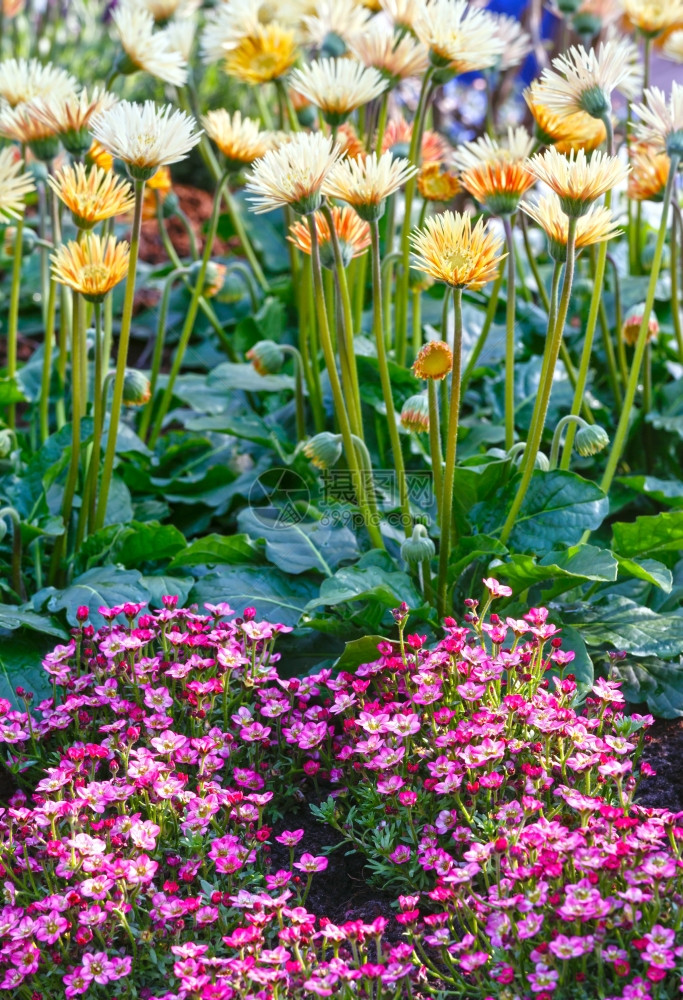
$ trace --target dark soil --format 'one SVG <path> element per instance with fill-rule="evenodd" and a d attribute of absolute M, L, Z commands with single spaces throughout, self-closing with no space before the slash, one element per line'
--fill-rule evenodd
<path fill-rule="evenodd" d="M 204 243 L 203 236 L 212 211 L 213 201 L 212 196 L 207 192 L 189 185 L 174 184 L 173 189 L 179 200 L 180 207 L 189 221 L 196 238 L 198 251 L 201 255 Z M 152 264 L 165 264 L 168 258 L 161 239 L 156 218 L 143 221 L 140 246 L 140 259 Z M 190 241 L 184 225 L 176 215 L 164 221 L 175 250 L 182 259 L 190 256 Z M 214 256 L 223 256 L 230 252 L 231 244 L 217 238 L 214 244 Z"/>
<path fill-rule="evenodd" d="M 675 812 L 683 811 L 683 718 L 669 720 L 657 720 L 648 732 L 642 759 L 650 764 L 657 772 L 655 776 L 644 779 L 640 787 L 637 798 L 640 805 L 665 809 Z"/>

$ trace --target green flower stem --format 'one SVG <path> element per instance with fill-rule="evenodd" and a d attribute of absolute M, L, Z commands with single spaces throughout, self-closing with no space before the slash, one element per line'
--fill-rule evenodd
<path fill-rule="evenodd" d="M 353 433 L 352 440 L 358 456 L 359 466 L 363 475 L 364 485 L 364 490 L 366 495 L 367 501 L 374 523 L 379 523 L 379 516 L 377 508 L 376 495 L 374 487 L 372 461 L 369 451 L 364 441 Z"/>
<path fill-rule="evenodd" d="M 319 350 L 316 321 L 311 258 L 306 256 L 303 263 L 302 271 L 301 300 L 303 308 L 300 312 L 299 320 L 300 324 L 300 345 L 303 359 L 306 364 L 309 397 L 313 412 L 314 425 L 317 432 L 321 432 L 325 425 L 325 418 L 322 397 L 322 389 L 318 362 Z"/>
<path fill-rule="evenodd" d="M 522 477 L 515 497 L 501 532 L 501 542 L 506 543 L 514 526 L 527 492 L 534 470 L 536 455 L 540 446 L 552 388 L 553 377 L 558 357 L 568 311 L 575 264 L 576 218 L 569 218 L 565 268 L 561 298 L 555 316 L 551 298 L 551 314 L 548 329 L 548 345 L 540 384 L 521 468 Z"/>
<path fill-rule="evenodd" d="M 13 538 L 12 553 L 11 584 L 14 591 L 22 601 L 26 599 L 26 594 L 21 571 L 22 553 L 21 521 L 18 512 L 12 506 L 6 506 L 0 509 L 0 520 L 8 516 L 12 523 Z"/>
<path fill-rule="evenodd" d="M 54 342 L 56 306 L 57 288 L 57 282 L 51 279 L 49 287 L 45 332 L 43 347 L 43 361 L 41 379 L 41 388 L 39 402 L 39 418 L 41 443 L 45 443 L 50 434 L 49 421 L 49 413 L 50 391 Z"/>
<path fill-rule="evenodd" d="M 407 181 L 404 194 L 404 215 L 400 241 L 402 268 L 396 290 L 395 317 L 395 357 L 399 365 L 405 364 L 405 356 L 407 336 L 409 289 L 410 238 L 412 207 L 416 186 L 416 175 Z M 408 159 L 414 165 L 419 167 L 422 137 L 424 130 L 427 109 L 433 91 L 432 84 L 433 75 L 435 71 L 433 67 L 429 67 L 424 75 L 414 120 Z"/>
<path fill-rule="evenodd" d="M 429 421 L 429 438 L 433 483 L 437 509 L 437 522 L 441 524 L 441 509 L 443 482 L 443 465 L 438 397 L 438 388 L 434 379 L 428 379 Z"/>
<path fill-rule="evenodd" d="M 78 480 L 81 444 L 81 414 L 82 410 L 81 389 L 81 366 L 84 360 L 80 347 L 80 329 L 85 323 L 85 304 L 81 296 L 74 292 L 74 321 L 72 325 L 71 352 L 71 426 L 72 430 L 70 458 L 61 509 L 64 531 L 57 539 L 53 551 L 50 572 L 50 581 L 53 585 L 59 578 L 62 561 L 65 555 L 72 517 L 72 508 Z"/>
<path fill-rule="evenodd" d="M 351 397 L 349 401 L 350 405 L 350 421 L 353 432 L 363 440 L 363 433 L 359 382 L 355 354 L 353 321 L 351 303 L 345 269 L 338 237 L 334 224 L 332 213 L 328 205 L 324 203 L 322 211 L 329 227 L 334 257 L 337 282 L 337 288 L 341 305 L 340 339 L 344 339 L 350 381 Z"/>
<path fill-rule="evenodd" d="M 305 414 L 304 384 L 303 377 L 303 365 L 301 353 L 296 348 L 291 345 L 280 345 L 282 352 L 291 354 L 294 360 L 295 382 L 296 433 L 298 441 L 303 441 L 306 437 Z"/>
<path fill-rule="evenodd" d="M 390 92 L 387 88 L 381 99 L 376 135 L 375 150 L 378 156 L 381 154 L 381 149 L 387 122 L 388 107 Z M 369 134 L 367 149 L 370 151 L 372 144 L 370 135 Z"/>
<path fill-rule="evenodd" d="M 278 96 L 283 112 L 283 120 L 286 116 L 287 123 L 291 132 L 301 131 L 298 119 L 290 97 L 288 88 L 281 78 L 275 81 Z"/>
<path fill-rule="evenodd" d="M 447 613 L 448 566 L 451 544 L 452 514 L 461 388 L 462 342 L 462 287 L 454 287 L 453 292 L 454 318 L 453 331 L 453 365 L 451 375 L 450 400 L 448 422 L 446 429 L 446 450 L 440 516 L 440 537 L 437 594 L 437 607 L 439 616 L 443 618 Z"/>
<path fill-rule="evenodd" d="M 363 254 L 354 261 L 356 268 L 356 272 L 349 284 L 354 289 L 353 308 L 353 330 L 360 330 L 362 326 L 362 320 L 365 303 L 365 299 L 368 259 L 368 254 Z"/>
<path fill-rule="evenodd" d="M 45 327 L 47 323 L 47 312 L 49 293 L 50 274 L 48 249 L 51 245 L 47 240 L 48 194 L 48 185 L 42 181 L 36 185 L 38 198 L 38 231 L 39 239 L 37 243 L 40 253 L 41 299 L 41 307 L 43 323 Z"/>
<path fill-rule="evenodd" d="M 683 218 L 680 208 L 674 198 L 674 217 L 670 236 L 671 272 L 671 298 L 672 318 L 679 358 L 679 362 L 683 363 L 683 330 L 681 321 L 680 302 L 680 263 L 682 258 L 681 251 L 681 242 L 683 242 Z M 623 346 L 623 337 L 621 337 L 621 322 L 619 326 L 620 340 Z"/>
<path fill-rule="evenodd" d="M 129 261 L 117 355 L 116 375 L 113 394 L 108 435 L 94 527 L 98 530 L 103 527 L 111 483 L 116 451 L 117 433 L 121 414 L 123 390 L 128 353 L 135 290 L 136 272 L 139 248 L 145 181 L 134 180 L 135 204 L 130 244 Z"/>
<path fill-rule="evenodd" d="M 198 252 L 197 242 L 194 230 L 187 216 L 182 209 L 178 206 L 175 212 L 187 234 L 190 246 L 190 254 L 193 260 L 197 260 L 199 255 Z"/>
<path fill-rule="evenodd" d="M 499 296 L 503 281 L 505 269 L 505 262 L 503 258 L 500 264 L 498 276 L 493 284 L 482 328 L 467 363 L 463 373 L 461 391 L 464 393 L 484 347 L 496 312 Z"/>
<path fill-rule="evenodd" d="M 599 308 L 599 318 L 604 351 L 607 361 L 607 371 L 610 388 L 616 404 L 616 408 L 620 410 L 621 404 L 621 389 L 619 373 L 617 367 L 616 358 L 604 301 L 601 297 Z M 621 331 L 617 331 L 619 336 Z"/>
<path fill-rule="evenodd" d="M 19 303 L 21 280 L 23 232 L 24 228 L 24 216 L 22 215 L 17 222 L 16 226 L 11 283 L 7 332 L 7 374 L 10 380 L 15 379 L 17 368 L 17 354 Z M 7 410 L 7 424 L 14 429 L 16 418 L 16 404 L 10 403 Z"/>
<path fill-rule="evenodd" d="M 142 440 L 146 441 L 152 415 L 158 380 L 161 368 L 166 332 L 168 311 L 171 291 L 174 283 L 182 274 L 187 274 L 187 269 L 178 265 L 174 270 L 169 273 L 166 277 L 159 306 L 159 310 L 150 377 L 150 397 L 143 412 L 138 429 L 138 435 Z"/>
<path fill-rule="evenodd" d="M 515 392 L 514 372 L 515 356 L 515 250 L 513 229 L 509 215 L 503 215 L 502 220 L 508 248 L 506 323 L 505 389 L 505 449 L 509 449 L 514 444 L 515 430 L 514 422 Z"/>
<path fill-rule="evenodd" d="M 313 218 L 310 214 L 307 219 L 311 236 L 311 262 L 318 328 L 332 393 L 336 415 L 342 437 L 345 456 L 354 482 L 359 506 L 371 540 L 374 547 L 383 548 L 384 544 L 378 524 L 374 522 L 365 497 L 363 479 L 359 465 L 335 361 L 335 356 L 327 320 L 327 313 L 325 304 L 317 232 Z"/>
<path fill-rule="evenodd" d="M 421 305 L 421 290 L 419 288 L 412 290 L 412 345 L 413 357 L 416 357 L 422 346 L 422 328 Z"/>
<path fill-rule="evenodd" d="M 614 286 L 614 306 L 618 361 L 621 384 L 625 387 L 628 379 L 628 370 L 624 339 L 622 334 L 623 316 L 621 290 L 621 284 L 615 258 L 608 253 L 606 259 L 612 270 L 612 274 Z M 672 290 L 672 300 L 673 298 L 673 288 Z"/>
<path fill-rule="evenodd" d="M 200 300 L 204 286 L 207 267 L 210 260 L 219 220 L 221 200 L 228 179 L 227 174 L 219 183 L 215 193 L 212 212 L 199 271 L 195 283 L 178 344 L 175 351 L 173 362 L 166 386 L 158 408 L 149 441 L 150 448 L 154 448 L 157 441 L 172 400 L 175 383 L 180 372 L 188 344 L 193 331 Z"/>
<path fill-rule="evenodd" d="M 603 492 L 608 492 L 611 485 L 624 448 L 632 409 L 638 385 L 643 358 L 647 341 L 650 317 L 654 303 L 656 286 L 660 270 L 667 228 L 670 205 L 679 161 L 679 157 L 671 156 L 669 174 L 664 192 L 660 225 L 652 265 L 642 320 L 633 356 L 621 414 L 606 467 L 600 485 Z M 584 534 L 584 540 L 589 536 L 590 532 Z"/>
<path fill-rule="evenodd" d="M 545 289 L 535 256 L 532 249 L 529 237 L 525 212 L 519 212 L 519 222 L 522 233 L 523 241 L 528 262 L 534 278 L 540 298 L 547 313 L 550 307 L 548 295 Z"/>
<path fill-rule="evenodd" d="M 649 342 L 646 345 L 644 355 L 643 380 L 642 413 L 644 419 L 651 409 L 652 403 L 652 382 L 651 359 L 651 346 Z"/>
<path fill-rule="evenodd" d="M 400 436 L 397 424 L 383 333 L 382 310 L 382 287 L 379 230 L 378 221 L 370 221 L 373 306 L 373 330 L 376 343 L 378 366 L 386 413 L 387 427 L 391 444 L 398 484 L 400 503 L 403 516 L 403 528 L 407 538 L 412 530 L 412 522 Z"/>
<path fill-rule="evenodd" d="M 559 455 L 559 451 L 561 443 L 562 433 L 566 426 L 573 424 L 580 429 L 587 426 L 587 422 L 577 415 L 573 414 L 568 414 L 560 419 L 555 429 L 553 436 L 549 461 L 549 469 L 552 470 L 556 469 Z"/>
<path fill-rule="evenodd" d="M 94 303 L 95 334 L 95 356 L 93 394 L 93 435 L 77 529 L 76 542 L 78 548 L 88 533 L 93 530 L 95 522 L 98 476 L 99 472 L 105 396 L 103 391 L 104 361 L 103 353 L 104 337 L 102 326 L 102 303 Z"/>
<path fill-rule="evenodd" d="M 392 345 L 392 317 L 391 313 L 394 270 L 394 266 L 400 258 L 400 253 L 396 251 L 386 252 L 382 260 L 382 265 L 381 269 L 383 286 L 383 319 L 385 343 L 389 351 Z M 388 248 L 389 244 L 385 242 L 385 248 Z"/>

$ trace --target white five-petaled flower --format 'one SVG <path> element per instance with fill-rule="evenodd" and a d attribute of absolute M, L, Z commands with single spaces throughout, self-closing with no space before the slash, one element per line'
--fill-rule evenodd
<path fill-rule="evenodd" d="M 196 128 L 196 122 L 193 117 L 168 105 L 160 108 L 152 101 L 141 103 L 122 101 L 112 108 L 95 117 L 92 122 L 91 129 L 93 136 L 106 150 L 126 163 L 129 173 L 134 179 L 145 180 L 152 176 L 160 166 L 168 165 L 184 159 L 201 138 L 202 132 Z"/>
<path fill-rule="evenodd" d="M 162 31 L 155 31 L 154 17 L 148 9 L 130 0 L 123 0 L 113 13 L 113 22 L 116 28 L 126 57 L 122 70 L 126 72 L 126 60 L 131 64 L 131 69 L 141 69 L 162 80 L 176 86 L 183 86 L 187 79 L 187 64 L 181 53 L 171 46 L 168 35 Z"/>

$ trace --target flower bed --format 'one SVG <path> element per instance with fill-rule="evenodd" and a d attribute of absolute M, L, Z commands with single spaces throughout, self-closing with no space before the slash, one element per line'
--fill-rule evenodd
<path fill-rule="evenodd" d="M 489 599 L 480 612 L 472 601 L 463 626 L 446 618 L 446 637 L 432 648 L 419 635 L 405 635 L 409 609 L 396 609 L 399 641 L 380 643 L 377 659 L 352 673 L 326 671 L 292 680 L 280 673 L 274 643 L 284 626 L 257 621 L 254 609 L 235 619 L 227 605 L 208 605 L 205 613 L 179 608 L 171 597 L 160 612 L 145 613 L 139 604 L 100 610 L 110 623 L 96 633 L 84 618 L 70 640 L 43 660 L 56 696 L 20 713 L 4 701 L 0 740 L 22 786 L 0 818 L 4 893 L 0 989 L 18 997 L 135 997 L 162 1000 L 328 996 L 355 997 L 569 998 L 662 999 L 678 992 L 682 971 L 680 816 L 633 804 L 638 783 L 652 768 L 638 762 L 650 716 L 626 715 L 618 684 L 599 679 L 580 710 L 570 660 L 545 609 L 533 607 L 520 621 L 488 613 L 501 585 L 487 580 Z M 398 895 L 394 927 L 384 916 L 335 924 L 306 905 L 312 882 L 326 879 L 327 856 L 309 851 L 302 827 L 281 823 L 300 804 L 330 825 L 330 842 L 342 838 L 365 857 L 370 878 Z M 271 844 L 288 859 L 278 870 L 271 862 Z"/>

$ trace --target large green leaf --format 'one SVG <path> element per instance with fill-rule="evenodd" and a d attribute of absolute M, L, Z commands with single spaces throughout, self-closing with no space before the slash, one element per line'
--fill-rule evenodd
<path fill-rule="evenodd" d="M 178 577 L 164 574 L 154 575 L 145 575 L 141 577 L 141 583 L 147 592 L 150 605 L 160 608 L 162 607 L 162 599 L 165 595 L 178 596 L 180 606 L 185 606 L 195 582 L 193 577 Z"/>
<path fill-rule="evenodd" d="M 580 543 L 561 552 L 551 552 L 538 561 L 531 555 L 513 554 L 509 561 L 496 568 L 495 575 L 513 588 L 514 593 L 519 593 L 536 583 L 543 581 L 552 581 L 559 585 L 561 580 L 566 585 L 553 589 L 558 593 L 585 581 L 599 582 L 614 581 L 617 577 L 617 562 L 612 553 L 608 550 Z"/>
<path fill-rule="evenodd" d="M 51 642 L 46 636 L 24 630 L 3 636 L 0 635 L 0 696 L 6 698 L 19 710 L 25 710 L 25 705 L 16 695 L 16 687 L 20 686 L 34 694 L 34 705 L 51 696 L 52 690 L 49 676 L 42 667 L 41 662 L 44 657 L 55 645 L 54 638 Z"/>
<path fill-rule="evenodd" d="M 351 671 L 362 664 L 375 662 L 379 657 L 377 645 L 381 642 L 387 642 L 386 637 L 379 635 L 366 635 L 357 639 L 347 642 L 343 652 L 334 665 L 340 670 Z"/>
<path fill-rule="evenodd" d="M 575 545 L 586 530 L 597 529 L 608 512 L 607 496 L 594 484 L 571 472 L 556 470 L 551 472 L 535 472 L 508 542 L 510 550 L 545 554 L 554 548 Z M 495 535 L 502 528 L 516 493 L 519 481 L 517 477 L 498 493 L 494 501 L 476 504 L 469 515 L 482 532 Z"/>
<path fill-rule="evenodd" d="M 262 561 L 261 550 L 247 534 L 238 534 L 227 536 L 216 534 L 209 534 L 192 542 L 177 553 L 167 569 L 172 570 L 179 567 L 197 565 L 213 565 L 224 564 L 228 565 L 247 564 Z"/>
<path fill-rule="evenodd" d="M 448 573 L 449 581 L 457 580 L 466 568 L 477 559 L 482 558 L 489 560 L 496 557 L 502 557 L 506 555 L 508 550 L 500 540 L 484 534 L 466 535 L 455 544 L 452 553 Z"/>
<path fill-rule="evenodd" d="M 683 663 L 673 663 L 652 657 L 636 661 L 628 659 L 616 662 L 612 669 L 623 683 L 622 692 L 628 700 L 635 703 L 646 702 L 650 710 L 660 718 L 674 718 L 683 716 Z"/>
<path fill-rule="evenodd" d="M 653 516 L 638 517 L 634 522 L 624 523 L 618 522 L 613 525 L 614 547 L 621 554 L 627 557 L 645 555 L 652 557 L 662 552 L 673 551 L 680 552 L 683 548 L 683 510 L 678 511 L 663 512 Z"/>
<path fill-rule="evenodd" d="M 389 571 L 378 566 L 370 566 L 363 568 L 353 566 L 340 569 L 334 576 L 323 581 L 318 597 L 310 601 L 306 609 L 308 611 L 320 606 L 333 607 L 349 602 L 358 601 L 375 601 L 385 608 L 394 608 L 404 601 L 411 607 L 418 607 L 422 602 L 408 574 L 398 571 Z"/>
<path fill-rule="evenodd" d="M 96 629 L 100 627 L 106 622 L 97 609 L 102 606 L 111 607 L 128 603 L 147 602 L 148 594 L 143 585 L 141 574 L 136 570 L 127 570 L 112 566 L 102 566 L 90 570 L 77 577 L 68 587 L 51 593 L 47 602 L 47 609 L 52 612 L 66 611 L 67 621 L 72 625 L 78 625 L 76 613 L 79 606 L 88 606 L 90 621 Z"/>
<path fill-rule="evenodd" d="M 320 521 L 289 523 L 281 517 L 282 512 L 273 508 L 245 508 L 239 514 L 237 520 L 239 528 L 253 539 L 265 539 L 267 559 L 281 569 L 291 574 L 298 574 L 314 569 L 329 577 L 341 562 L 354 560 L 358 555 L 358 546 L 355 534 L 347 526 L 337 526 Z"/>
<path fill-rule="evenodd" d="M 626 651 L 638 656 L 674 657 L 683 651 L 683 609 L 662 615 L 625 597 L 614 595 L 603 603 L 583 606 L 577 609 L 567 608 L 563 614 L 563 621 L 579 630 L 588 646 L 607 647 Z"/>
<path fill-rule="evenodd" d="M 206 601 L 215 604 L 228 601 L 240 615 L 246 607 L 255 607 L 259 617 L 291 626 L 297 624 L 306 606 L 316 591 L 316 585 L 304 577 L 293 578 L 271 567 L 225 567 L 198 580 L 190 593 L 190 601 L 198 603 L 201 608 Z"/>
<path fill-rule="evenodd" d="M 635 560 L 616 554 L 620 572 L 652 584 L 667 594 L 671 592 L 673 584 L 673 578 L 671 570 L 662 563 L 653 559 L 647 559 Z"/>
<path fill-rule="evenodd" d="M 571 627 L 563 626 L 561 634 L 563 651 L 572 651 L 576 654 L 574 660 L 561 671 L 562 677 L 570 673 L 574 674 L 577 685 L 576 700 L 580 701 L 587 695 L 594 682 L 594 666 L 586 648 L 586 644 L 580 633 Z"/>
<path fill-rule="evenodd" d="M 5 630 L 14 631 L 23 628 L 63 640 L 68 639 L 68 635 L 62 627 L 48 617 L 38 614 L 26 607 L 0 604 L 0 628 Z"/>
<path fill-rule="evenodd" d="M 683 506 L 683 480 L 667 480 L 645 475 L 633 475 L 618 478 L 618 482 L 637 492 L 649 497 L 654 501 L 664 506 L 677 507 Z"/>

